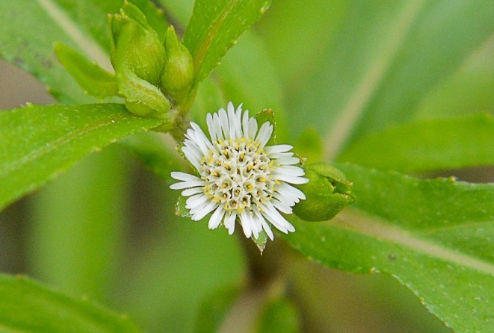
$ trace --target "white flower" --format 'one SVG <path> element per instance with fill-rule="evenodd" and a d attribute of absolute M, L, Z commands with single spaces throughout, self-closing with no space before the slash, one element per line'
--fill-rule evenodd
<path fill-rule="evenodd" d="M 284 233 L 293 232 L 294 228 L 279 212 L 291 214 L 293 205 L 306 197 L 301 191 L 288 184 L 302 184 L 309 181 L 304 176 L 304 170 L 296 165 L 301 161 L 290 151 L 293 147 L 289 145 L 266 146 L 273 132 L 273 126 L 268 122 L 264 123 L 259 130 L 256 118 L 249 118 L 248 111 L 242 112 L 241 105 L 235 110 L 233 104 L 229 103 L 227 112 L 222 108 L 215 115 L 207 114 L 207 123 L 211 141 L 204 133 L 198 125 L 192 122 L 191 127 L 187 132 L 182 151 L 201 177 L 180 172 L 172 172 L 170 176 L 181 181 L 170 186 L 172 189 L 183 190 L 182 195 L 187 197 L 186 208 L 190 210 L 191 218 L 197 221 L 214 211 L 209 221 L 209 228 L 214 229 L 223 224 L 229 231 L 229 235 L 234 232 L 236 220 L 240 222 L 246 237 L 254 236 L 256 240 L 263 229 L 272 240 L 273 236 L 270 223 Z"/>

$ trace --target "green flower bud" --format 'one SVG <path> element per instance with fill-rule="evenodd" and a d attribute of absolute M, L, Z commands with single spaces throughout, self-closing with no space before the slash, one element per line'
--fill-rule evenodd
<path fill-rule="evenodd" d="M 121 10 L 120 14 L 109 15 L 109 23 L 112 42 L 111 53 L 111 60 L 116 73 L 128 70 L 133 73 L 139 78 L 144 80 L 158 87 L 160 82 L 160 77 L 166 57 L 166 52 L 157 34 L 148 23 L 143 13 L 134 5 L 125 1 Z"/>
<path fill-rule="evenodd" d="M 175 101 L 179 101 L 188 96 L 194 77 L 194 68 L 193 59 L 188 50 L 178 39 L 173 27 L 169 27 L 167 31 L 165 43 L 167 57 L 161 77 L 161 86 L 164 93 Z"/>
<path fill-rule="evenodd" d="M 311 180 L 307 183 L 298 187 L 306 196 L 306 200 L 299 202 L 294 208 L 294 212 L 301 218 L 308 221 L 325 221 L 330 219 L 337 215 L 345 206 L 350 204 L 355 200 L 351 191 L 352 183 L 347 181 L 343 173 L 334 167 L 323 163 L 317 163 L 306 166 L 306 173 L 305 177 Z"/>

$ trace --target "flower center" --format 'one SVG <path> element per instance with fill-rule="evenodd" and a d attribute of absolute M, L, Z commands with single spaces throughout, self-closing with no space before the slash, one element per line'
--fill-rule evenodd
<path fill-rule="evenodd" d="M 268 156 L 256 141 L 243 138 L 226 140 L 217 140 L 213 144 L 219 151 L 210 150 L 207 156 L 203 157 L 201 163 L 202 169 L 201 176 L 207 183 L 203 189 L 206 195 L 212 200 L 221 204 L 226 211 L 236 211 L 240 213 L 246 209 L 252 210 L 255 206 L 260 212 L 262 210 L 261 206 L 270 200 L 275 189 L 275 181 L 271 179 L 271 173 L 274 163 Z"/>

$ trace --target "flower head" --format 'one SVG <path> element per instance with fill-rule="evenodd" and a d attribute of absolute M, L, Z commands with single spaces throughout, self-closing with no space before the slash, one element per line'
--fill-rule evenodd
<path fill-rule="evenodd" d="M 187 132 L 182 151 L 197 171 L 199 176 L 178 172 L 172 172 L 171 177 L 181 181 L 170 186 L 174 189 L 183 190 L 182 195 L 187 197 L 186 206 L 193 220 L 200 220 L 213 211 L 208 227 L 213 230 L 222 224 L 228 229 L 231 235 L 234 231 L 236 222 L 238 219 L 246 237 L 258 238 L 260 232 L 264 230 L 270 239 L 274 239 L 270 224 L 285 233 L 294 232 L 294 228 L 280 213 L 292 214 L 292 206 L 306 197 L 301 191 L 288 184 L 302 184 L 308 182 L 301 167 L 295 166 L 301 162 L 291 151 L 293 147 L 289 145 L 280 145 L 266 146 L 273 132 L 273 125 L 266 121 L 259 130 L 256 118 L 249 118 L 248 111 L 243 112 L 240 105 L 236 110 L 230 102 L 227 111 L 220 109 L 218 113 L 206 115 L 210 139 L 204 133 L 198 125 L 192 122 L 191 127 Z"/>

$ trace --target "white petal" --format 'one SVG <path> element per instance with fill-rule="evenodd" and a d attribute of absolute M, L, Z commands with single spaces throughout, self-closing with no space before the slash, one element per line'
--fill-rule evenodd
<path fill-rule="evenodd" d="M 257 121 L 254 117 L 249 119 L 249 127 L 248 138 L 253 139 L 255 138 L 258 128 L 258 124 Z"/>
<path fill-rule="evenodd" d="M 290 196 L 292 196 L 305 200 L 306 198 L 305 194 L 300 190 L 286 183 L 283 183 L 278 186 L 278 191 L 281 193 L 286 194 L 290 194 Z"/>
<path fill-rule="evenodd" d="M 187 173 L 179 172 L 171 172 L 171 177 L 178 180 L 185 181 L 199 181 L 202 180 L 198 177 Z"/>
<path fill-rule="evenodd" d="M 269 202 L 265 205 L 264 216 L 265 216 L 269 219 L 271 223 L 281 231 L 287 233 L 287 231 L 293 231 L 295 230 L 293 226 L 276 210 L 270 202 Z"/>
<path fill-rule="evenodd" d="M 293 146 L 285 144 L 281 145 L 275 145 L 266 147 L 265 150 L 268 153 L 282 153 L 290 151 L 293 147 Z"/>
<path fill-rule="evenodd" d="M 198 212 L 196 213 L 192 213 L 192 209 L 191 211 L 192 217 L 191 218 L 196 221 L 199 221 L 212 211 L 218 206 L 218 204 L 214 202 L 210 202 L 210 203 Z"/>
<path fill-rule="evenodd" d="M 224 223 L 225 227 L 229 230 L 229 233 L 230 235 L 234 233 L 235 227 L 235 223 L 237 214 L 234 212 L 231 213 L 226 215 Z"/>
<path fill-rule="evenodd" d="M 245 217 L 245 212 L 240 215 L 240 222 L 243 229 L 244 233 L 247 238 L 250 238 L 252 234 L 251 226 L 249 222 Z"/>
<path fill-rule="evenodd" d="M 284 158 L 274 159 L 277 165 L 281 166 L 286 165 L 295 165 L 299 163 L 300 163 L 300 159 L 295 157 L 282 157 Z"/>
<path fill-rule="evenodd" d="M 299 199 L 295 197 L 290 196 L 285 193 L 274 192 L 273 195 L 273 197 L 277 199 L 286 205 L 287 205 L 290 207 L 294 205 L 295 205 L 295 203 L 299 202 Z"/>
<path fill-rule="evenodd" d="M 218 113 L 215 113 L 213 116 L 213 125 L 215 129 L 217 137 L 217 139 L 224 140 L 224 135 L 223 135 L 221 123 L 220 118 Z"/>
<path fill-rule="evenodd" d="M 205 203 L 209 201 L 209 197 L 202 193 L 199 194 L 189 197 L 186 201 L 186 208 L 192 210 L 197 211 L 199 206 L 205 206 Z"/>
<path fill-rule="evenodd" d="M 282 174 L 274 173 L 270 175 L 272 175 L 274 179 L 287 182 L 293 184 L 304 184 L 310 181 L 307 178 L 291 176 L 286 175 Z"/>
<path fill-rule="evenodd" d="M 273 173 L 280 174 L 282 174 L 292 176 L 301 176 L 305 175 L 305 173 L 303 169 L 299 167 L 293 166 L 279 166 L 281 167 L 276 167 L 273 169 Z"/>
<path fill-rule="evenodd" d="M 260 148 L 263 148 L 269 140 L 273 131 L 273 127 L 269 122 L 265 122 L 262 126 L 255 140 L 260 143 Z"/>
<path fill-rule="evenodd" d="M 220 224 L 225 213 L 225 211 L 222 207 L 218 207 L 212 215 L 209 221 L 208 225 L 209 229 L 216 229 Z"/>
<path fill-rule="evenodd" d="M 243 116 L 243 122 L 242 120 L 243 128 L 243 135 L 247 140 L 249 137 L 249 116 L 248 111 L 244 111 Z"/>
<path fill-rule="evenodd" d="M 285 153 L 273 153 L 268 156 L 272 159 L 278 159 L 292 157 L 294 156 L 294 153 L 292 152 L 287 152 Z"/>
<path fill-rule="evenodd" d="M 183 191 L 181 193 L 182 196 L 187 197 L 195 194 L 202 193 L 204 191 L 202 187 L 193 187 L 195 188 L 190 188 Z"/>
<path fill-rule="evenodd" d="M 222 131 L 225 139 L 230 139 L 228 117 L 225 110 L 224 109 L 220 109 L 218 113 Z"/>
<path fill-rule="evenodd" d="M 215 128 L 214 123 L 212 115 L 209 113 L 208 113 L 206 118 L 208 130 L 210 134 L 211 140 L 213 142 L 215 142 L 217 139 L 216 126 Z"/>
<path fill-rule="evenodd" d="M 197 153 L 192 149 L 189 147 L 185 146 L 183 147 L 182 148 L 182 152 L 183 152 L 185 156 L 196 169 L 196 170 L 200 171 L 201 170 L 200 163 L 201 157 L 199 157 Z"/>
<path fill-rule="evenodd" d="M 274 235 L 272 230 L 271 229 L 269 225 L 265 220 L 264 217 L 261 217 L 261 221 L 263 228 L 267 234 L 270 239 L 272 240 L 274 239 Z"/>
<path fill-rule="evenodd" d="M 173 184 L 170 187 L 170 189 L 175 189 L 173 190 L 181 189 L 190 188 L 198 186 L 203 186 L 206 184 L 205 181 L 201 180 L 202 181 L 195 181 L 181 182 Z"/>
<path fill-rule="evenodd" d="M 282 202 L 278 200 L 273 200 L 271 201 L 273 205 L 273 206 L 279 210 L 280 211 L 286 214 L 292 214 L 293 212 L 290 206 L 289 206 Z"/>
<path fill-rule="evenodd" d="M 208 156 L 208 150 L 213 150 L 214 148 L 213 146 L 200 127 L 196 124 L 192 122 L 191 121 L 191 125 L 194 130 L 193 136 L 194 135 L 195 142 L 201 150 L 204 156 Z"/>

